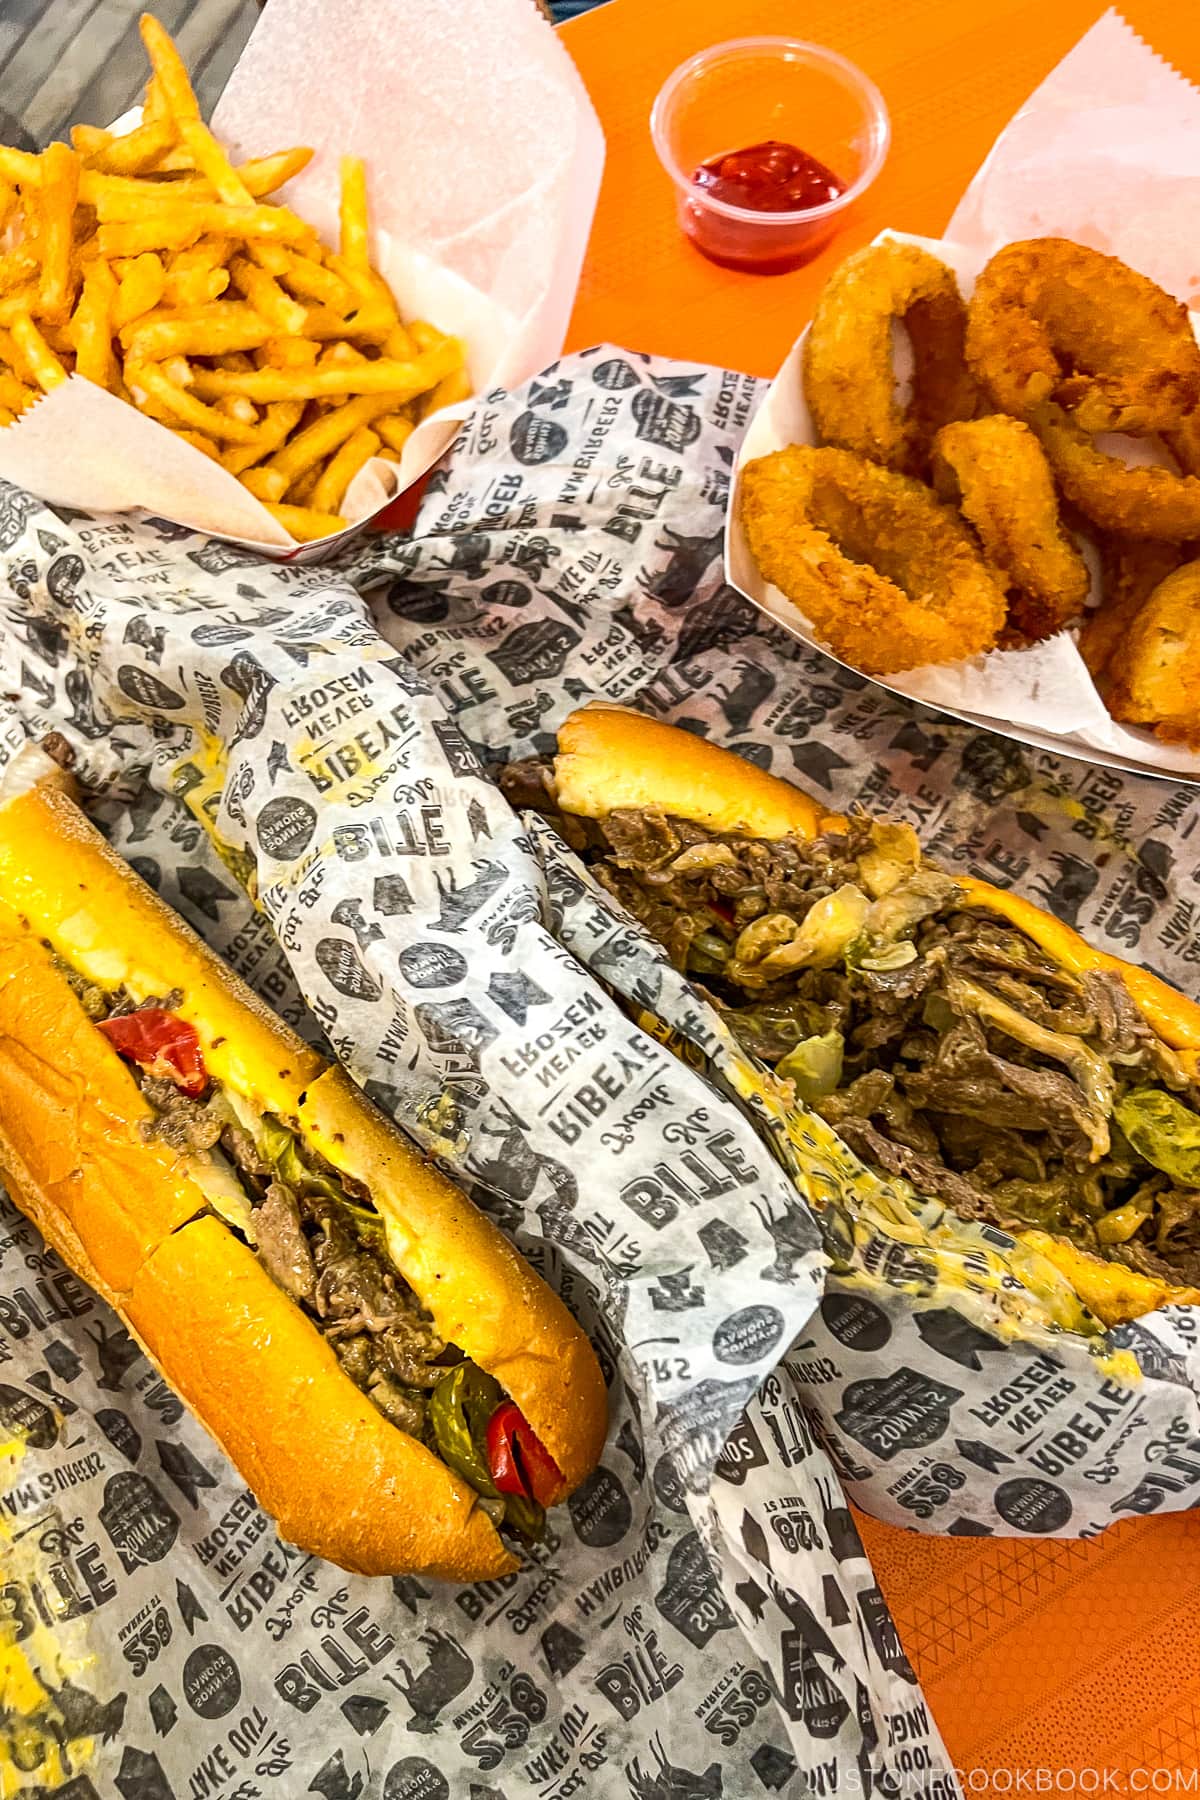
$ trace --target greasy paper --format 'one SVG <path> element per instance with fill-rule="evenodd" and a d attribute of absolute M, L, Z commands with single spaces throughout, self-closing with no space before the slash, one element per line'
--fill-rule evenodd
<path fill-rule="evenodd" d="M 341 155 L 360 154 L 366 162 L 375 265 L 388 281 L 404 318 L 423 318 L 464 341 L 474 392 L 519 382 L 553 357 L 561 346 L 584 252 L 603 164 L 603 139 L 585 90 L 564 48 L 530 0 L 463 0 L 448 36 L 438 10 L 415 0 L 394 0 L 384 9 L 366 0 L 274 0 L 253 33 L 217 109 L 213 127 L 238 161 L 294 144 L 312 144 L 317 155 L 280 197 L 336 245 Z M 140 509 L 236 542 L 319 561 L 429 469 L 451 442 L 468 406 L 450 406 L 417 425 L 395 465 L 376 458 L 351 488 L 346 504 L 349 530 L 302 549 L 232 474 L 133 407 L 74 376 L 0 434 L 0 475 L 51 502 L 94 512 Z"/>

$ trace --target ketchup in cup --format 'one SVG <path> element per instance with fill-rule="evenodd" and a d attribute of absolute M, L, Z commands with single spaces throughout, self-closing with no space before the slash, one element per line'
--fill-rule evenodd
<path fill-rule="evenodd" d="M 822 163 L 797 146 L 771 139 L 739 151 L 725 153 L 702 163 L 694 175 L 694 185 L 712 197 L 739 208 L 762 212 L 809 211 L 842 194 L 845 184 Z"/>
<path fill-rule="evenodd" d="M 702 52 L 677 69 L 661 90 L 652 112 L 651 131 L 659 157 L 676 186 L 679 224 L 699 251 L 722 266 L 762 273 L 783 273 L 812 259 L 832 237 L 849 207 L 871 184 L 886 158 L 891 133 L 884 101 L 872 83 L 844 57 L 818 46 L 782 37 L 739 39 Z"/>

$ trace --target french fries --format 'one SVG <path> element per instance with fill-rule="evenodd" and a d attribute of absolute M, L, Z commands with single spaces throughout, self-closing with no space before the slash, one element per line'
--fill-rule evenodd
<path fill-rule="evenodd" d="M 371 264 L 367 174 L 361 158 L 343 157 L 337 246 L 325 246 L 312 226 L 273 196 L 310 161 L 312 150 L 299 145 L 235 165 L 203 120 L 182 59 L 161 23 L 146 14 L 139 27 L 151 68 L 139 126 L 123 136 L 83 124 L 39 155 L 0 146 L 0 429 L 74 374 L 132 404 L 241 481 L 300 542 L 343 528 L 345 496 L 356 475 L 376 455 L 395 462 L 420 417 L 470 391 L 462 345 L 422 320 L 403 322 L 387 284 Z"/>

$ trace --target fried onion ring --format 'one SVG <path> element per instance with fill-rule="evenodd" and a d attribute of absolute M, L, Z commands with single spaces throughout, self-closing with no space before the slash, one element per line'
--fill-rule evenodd
<path fill-rule="evenodd" d="M 831 276 L 818 301 L 804 350 L 804 392 L 819 436 L 827 442 L 904 473 L 925 474 L 932 437 L 944 423 L 973 416 L 979 398 L 962 353 L 967 315 L 952 270 L 924 250 L 895 242 L 882 242 L 851 255 Z M 911 403 L 903 409 L 897 400 L 893 373 L 891 320 L 902 320 L 911 342 L 914 363 Z"/>
<path fill-rule="evenodd" d="M 761 573 L 808 617 L 817 635 L 843 660 L 867 674 L 887 674 L 927 664 L 953 662 L 992 648 L 1005 621 L 1006 598 L 964 524 L 921 483 L 840 449 L 793 446 L 750 462 L 742 472 L 739 506 L 748 544 Z"/>
<path fill-rule="evenodd" d="M 1132 466 L 1097 448 L 1091 438 L 1058 407 L 1047 404 L 1030 418 L 1063 493 L 1085 516 L 1104 529 L 1129 536 L 1179 542 L 1200 537 L 1200 475 L 1178 472 L 1162 466 Z M 1171 440 L 1179 452 L 1185 445 L 1184 435 L 1176 434 Z"/>
<path fill-rule="evenodd" d="M 1149 726 L 1162 741 L 1182 743 L 1200 751 L 1200 561 L 1189 562 L 1171 574 L 1156 587 L 1139 611 L 1125 639 L 1105 701 L 1113 717 L 1126 722 Z"/>
<path fill-rule="evenodd" d="M 1056 634 L 1080 613 L 1091 583 L 1085 559 L 1062 526 L 1051 469 L 1036 436 L 1025 424 L 1003 415 L 992 415 L 978 420 L 951 423 L 934 440 L 932 468 L 935 488 L 941 497 L 955 505 L 978 534 L 986 559 L 1009 589 L 1008 622 L 1010 631 L 1023 643 L 1037 642 Z"/>
<path fill-rule="evenodd" d="M 1143 433 L 1173 430 L 1200 401 L 1200 353 L 1185 307 L 1148 278 L 1113 257 L 1060 238 L 1044 238 L 1010 244 L 995 254 L 980 275 L 969 305 L 965 350 L 970 369 L 1001 411 L 1026 419 L 1047 400 L 1065 409 L 1081 431 Z"/>
<path fill-rule="evenodd" d="M 1114 534 L 1099 534 L 1098 542 L 1101 565 L 1101 597 L 1099 605 L 1085 616 L 1079 638 L 1079 650 L 1102 694 L 1106 691 L 1108 666 L 1118 646 L 1123 644 L 1136 617 L 1157 586 L 1179 567 L 1184 553 L 1179 545 L 1147 539 L 1134 539 Z"/>

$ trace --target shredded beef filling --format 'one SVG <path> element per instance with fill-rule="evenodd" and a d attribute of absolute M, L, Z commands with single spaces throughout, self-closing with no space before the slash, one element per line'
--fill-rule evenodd
<path fill-rule="evenodd" d="M 1065 1235 L 1093 1252 L 1173 1282 L 1200 1283 L 1200 1092 L 1177 1056 L 1155 1035 L 1115 971 L 1071 975 L 1000 917 L 962 909 L 953 879 L 924 862 L 912 830 L 853 818 L 844 832 L 767 842 L 718 834 L 656 811 L 620 810 L 600 822 L 563 819 L 544 764 L 512 764 L 501 781 L 514 804 L 535 807 L 567 834 L 599 879 L 714 1001 L 746 1049 L 790 1079 L 865 1162 L 970 1217 L 1015 1232 L 1032 1226 Z"/>
<path fill-rule="evenodd" d="M 252 1206 L 256 1255 L 274 1281 L 305 1311 L 332 1347 L 346 1373 L 390 1421 L 418 1438 L 427 1437 L 426 1395 L 462 1355 L 441 1340 L 417 1300 L 387 1259 L 382 1226 L 362 1206 L 366 1191 L 305 1148 L 300 1178 L 292 1185 L 281 1180 L 246 1128 L 229 1122 L 227 1113 L 206 1098 L 190 1098 L 168 1079 L 152 1076 L 130 1063 L 130 1070 L 156 1117 L 144 1127 L 145 1135 L 187 1154 L 219 1148 L 237 1170 Z M 183 996 L 177 991 L 136 1004 L 125 994 L 109 994 L 61 961 L 57 964 L 91 1019 L 98 1021 L 142 1010 L 175 1010 Z M 344 1203 L 330 1196 L 340 1190 Z"/>
<path fill-rule="evenodd" d="M 293 1187 L 270 1175 L 249 1134 L 229 1127 L 226 1144 L 247 1188 L 257 1199 L 254 1216 L 257 1255 L 270 1275 L 315 1322 L 348 1375 L 389 1420 L 420 1439 L 426 1432 L 426 1395 L 460 1356 L 443 1343 L 414 1295 L 387 1260 L 381 1228 L 327 1195 L 332 1171 L 314 1168 L 310 1192 L 302 1182 Z"/>

